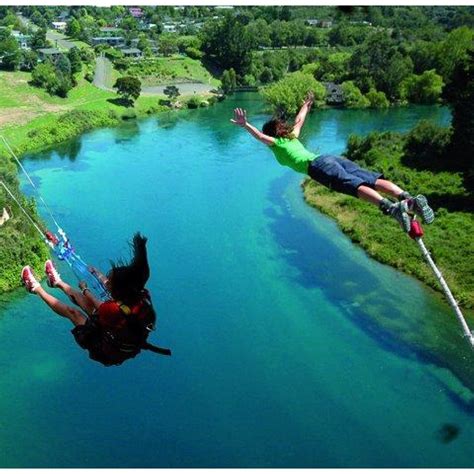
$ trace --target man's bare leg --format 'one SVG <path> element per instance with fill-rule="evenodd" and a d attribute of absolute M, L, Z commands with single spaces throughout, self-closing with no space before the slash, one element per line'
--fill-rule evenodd
<path fill-rule="evenodd" d="M 403 189 L 396 185 L 390 181 L 383 179 L 377 179 L 375 183 L 375 187 L 377 191 L 380 191 L 388 194 L 396 198 L 399 198 L 402 193 L 404 193 Z"/>
<path fill-rule="evenodd" d="M 50 294 L 40 286 L 39 286 L 31 292 L 36 294 L 57 314 L 70 320 L 75 326 L 83 325 L 87 322 L 87 317 L 80 311 L 75 308 L 69 306 L 65 304 Z"/>

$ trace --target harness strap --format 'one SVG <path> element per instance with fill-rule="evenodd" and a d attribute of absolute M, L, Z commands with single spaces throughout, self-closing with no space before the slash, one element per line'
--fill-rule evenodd
<path fill-rule="evenodd" d="M 142 349 L 151 351 L 152 352 L 162 355 L 167 356 L 171 356 L 172 354 L 171 350 L 166 348 L 162 348 L 151 344 L 147 342 L 142 346 Z"/>

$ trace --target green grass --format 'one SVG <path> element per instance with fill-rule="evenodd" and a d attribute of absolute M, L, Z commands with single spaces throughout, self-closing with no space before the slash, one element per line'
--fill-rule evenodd
<path fill-rule="evenodd" d="M 167 85 L 184 81 L 189 81 L 205 83 L 217 87 L 220 85 L 220 81 L 211 75 L 199 60 L 192 59 L 188 57 L 179 55 L 175 55 L 168 57 L 161 57 L 142 60 L 132 64 L 128 69 L 126 73 L 139 77 L 144 86 Z"/>

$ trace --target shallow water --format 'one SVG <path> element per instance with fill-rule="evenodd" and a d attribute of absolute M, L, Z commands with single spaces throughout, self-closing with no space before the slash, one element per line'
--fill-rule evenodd
<path fill-rule="evenodd" d="M 234 105 L 246 107 L 257 126 L 265 120 L 262 107 L 253 94 L 243 94 L 210 109 L 171 114 L 118 128 L 92 132 L 51 152 L 28 158 L 24 163 L 87 262 L 106 268 L 111 258 L 128 257 L 127 241 L 137 229 L 148 235 L 152 276 L 149 285 L 159 317 L 159 330 L 150 340 L 173 349 L 172 359 L 145 353 L 119 367 L 105 368 L 89 360 L 69 335 L 70 325 L 47 310 L 38 299 L 20 291 L 0 303 L 1 364 L 0 437 L 1 467 L 244 467 L 376 467 L 473 467 L 472 395 L 448 369 L 450 360 L 441 360 L 405 335 L 430 326 L 430 317 L 454 319 L 446 305 L 418 282 L 369 259 L 338 230 L 336 224 L 304 204 L 299 186 L 302 177 L 278 166 L 269 152 L 227 121 Z M 416 107 L 382 112 L 329 110 L 313 114 L 302 137 L 309 146 L 331 154 L 343 151 L 348 133 L 382 129 L 405 130 L 425 116 L 446 124 L 450 117 L 445 109 Z M 445 331 L 459 343 L 467 374 L 470 362 L 454 321 Z M 440 431 L 445 423 L 459 427 L 459 434 L 448 443 Z"/>

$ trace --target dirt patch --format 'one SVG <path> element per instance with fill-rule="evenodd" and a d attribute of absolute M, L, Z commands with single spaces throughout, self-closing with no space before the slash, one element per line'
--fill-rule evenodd
<path fill-rule="evenodd" d="M 13 108 L 0 108 L 0 127 L 15 125 L 22 125 L 41 115 L 48 113 L 63 112 L 70 108 L 66 106 L 46 104 L 43 102 L 39 101 L 37 108 L 26 107 L 22 108 L 15 107 Z"/>

